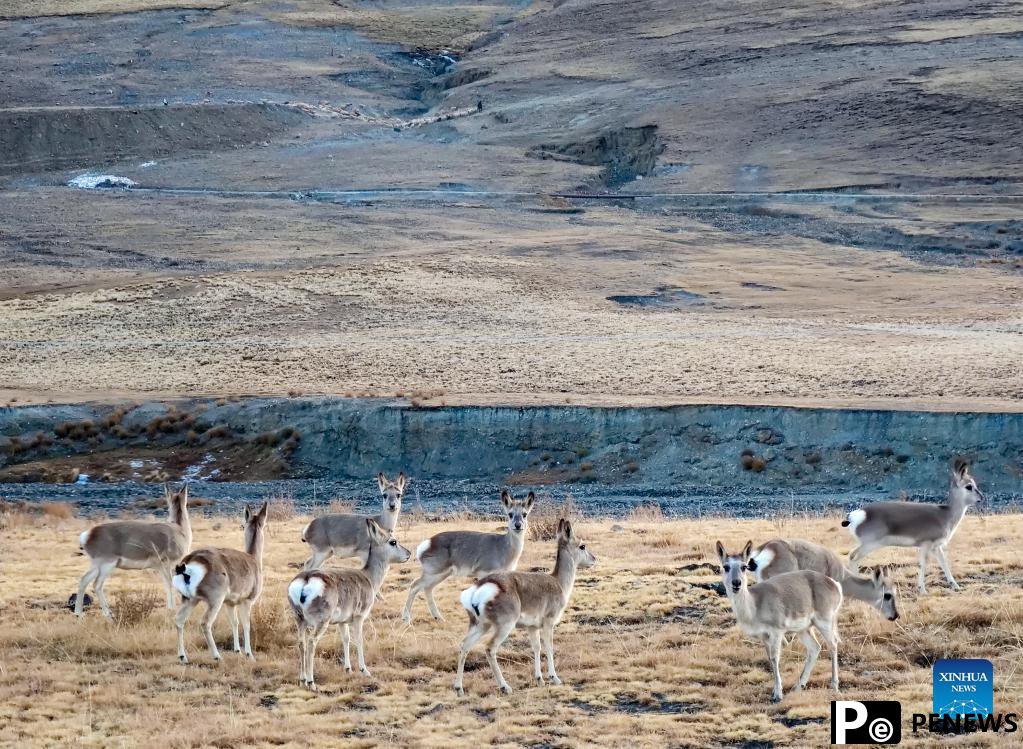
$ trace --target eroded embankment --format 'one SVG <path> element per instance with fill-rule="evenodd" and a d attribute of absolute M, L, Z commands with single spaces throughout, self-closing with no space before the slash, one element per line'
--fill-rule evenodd
<path fill-rule="evenodd" d="M 671 488 L 679 493 L 898 492 L 933 495 L 942 493 L 949 461 L 959 455 L 973 460 L 986 492 L 1008 500 L 1018 495 L 1023 467 L 1023 413 L 946 413 L 735 406 L 680 406 L 659 408 L 511 407 L 418 407 L 403 399 L 354 399 L 306 397 L 153 403 L 120 407 L 105 405 L 55 405 L 0 409 L 0 482 L 69 482 L 87 472 L 93 481 L 157 481 L 187 477 L 218 481 L 254 481 L 293 478 L 320 479 L 364 479 L 380 470 L 404 470 L 421 480 L 467 480 L 533 486 L 556 485 Z"/>

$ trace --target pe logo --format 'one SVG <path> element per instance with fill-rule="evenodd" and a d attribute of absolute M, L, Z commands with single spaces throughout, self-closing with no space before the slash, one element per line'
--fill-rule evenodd
<path fill-rule="evenodd" d="M 842 700 L 831 702 L 831 745 L 870 744 L 898 744 L 901 740 L 901 703 L 897 701 L 861 701 Z"/>
<path fill-rule="evenodd" d="M 988 659 L 947 659 L 937 661 L 933 667 L 933 683 L 932 712 L 938 715 L 947 715 L 953 717 L 960 715 L 990 716 L 993 712 L 993 666 Z"/>

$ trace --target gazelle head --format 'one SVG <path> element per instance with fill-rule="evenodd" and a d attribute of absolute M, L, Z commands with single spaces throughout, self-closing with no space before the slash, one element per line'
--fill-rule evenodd
<path fill-rule="evenodd" d="M 394 481 L 388 480 L 383 472 L 378 473 L 378 484 L 382 497 L 385 511 L 393 513 L 400 510 L 402 500 L 406 484 L 406 477 L 404 473 L 400 472 Z"/>
<path fill-rule="evenodd" d="M 971 465 L 964 459 L 958 458 L 953 462 L 950 493 L 950 497 L 959 501 L 968 506 L 979 504 L 984 498 L 975 480 L 969 471 Z"/>
<path fill-rule="evenodd" d="M 586 568 L 594 566 L 596 562 L 596 558 L 577 537 L 570 522 L 562 517 L 559 521 L 557 533 L 558 545 L 559 549 L 567 549 L 575 563 L 577 567 Z"/>
<path fill-rule="evenodd" d="M 185 482 L 178 491 L 173 491 L 168 483 L 164 484 L 169 516 L 174 522 L 183 515 L 187 506 L 188 496 L 188 486 Z"/>
<path fill-rule="evenodd" d="M 891 621 L 898 619 L 900 615 L 897 607 L 898 591 L 893 579 L 890 566 L 874 568 L 872 575 L 875 597 L 873 604 L 885 617 Z"/>
<path fill-rule="evenodd" d="M 726 593 L 738 593 L 747 586 L 747 580 L 745 572 L 751 556 L 752 548 L 752 541 L 748 541 L 740 554 L 728 554 L 721 542 L 717 540 L 716 547 L 722 569 L 722 580 Z"/>
<path fill-rule="evenodd" d="M 532 508 L 535 501 L 535 496 L 534 492 L 530 491 L 524 501 L 520 500 L 514 499 L 509 491 L 505 489 L 501 494 L 501 500 L 509 519 L 509 531 L 516 533 L 521 533 L 526 529 L 528 514 Z"/>
<path fill-rule="evenodd" d="M 245 505 L 244 512 L 244 528 L 245 548 L 249 548 L 252 544 L 258 535 L 262 532 L 266 525 L 268 516 L 268 503 L 264 502 L 260 509 L 254 513 L 248 504 Z"/>
<path fill-rule="evenodd" d="M 366 519 L 371 544 L 375 547 L 384 550 L 386 559 L 389 564 L 407 562 L 411 557 L 411 551 L 399 544 L 395 538 L 370 517 Z"/>

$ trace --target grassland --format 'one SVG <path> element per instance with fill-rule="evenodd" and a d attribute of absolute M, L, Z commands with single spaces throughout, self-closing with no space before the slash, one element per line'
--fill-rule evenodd
<path fill-rule="evenodd" d="M 719 537 L 730 547 L 776 535 L 800 535 L 846 551 L 850 543 L 834 517 L 742 521 L 726 518 L 666 521 L 654 517 L 583 521 L 579 527 L 600 562 L 580 576 L 568 612 L 555 637 L 562 687 L 530 687 L 531 655 L 523 634 L 515 633 L 501 653 L 505 675 L 516 691 L 508 698 L 498 693 L 481 651 L 470 656 L 464 699 L 452 692 L 455 651 L 466 624 L 456 601 L 461 581 L 442 584 L 437 598 L 447 621 L 434 625 L 420 598 L 411 628 L 401 623 L 400 608 L 415 565 L 392 568 L 367 631 L 367 656 L 372 678 L 345 675 L 337 662 L 339 641 L 331 632 L 318 662 L 319 694 L 297 686 L 293 627 L 283 593 L 306 551 L 298 536 L 306 519 L 280 512 L 268 538 L 265 590 L 254 623 L 255 662 L 229 654 L 215 667 L 202 647 L 196 620 L 190 627 L 191 666 L 176 663 L 174 630 L 155 574 L 119 571 L 106 588 L 118 621 L 107 624 L 94 608 L 79 622 L 63 606 L 84 568 L 75 539 L 88 522 L 51 505 L 46 515 L 2 514 L 0 597 L 0 744 L 23 746 L 373 746 L 540 745 L 798 747 L 827 745 L 828 669 L 819 663 L 808 689 L 772 706 L 763 647 L 739 634 L 726 600 L 713 589 L 712 541 Z M 848 697 L 899 699 L 905 712 L 929 711 L 931 663 L 941 657 L 989 657 L 995 662 L 997 709 L 1023 713 L 1023 678 L 1018 669 L 1023 649 L 1023 515 L 968 516 L 951 546 L 951 558 L 964 590 L 954 594 L 932 573 L 928 597 L 916 597 L 912 552 L 879 553 L 876 562 L 895 561 L 904 599 L 901 618 L 892 624 L 857 602 L 848 602 L 841 616 L 843 694 Z M 409 547 L 442 528 L 495 528 L 496 521 L 465 518 L 433 522 L 409 517 L 397 535 Z M 240 544 L 240 521 L 207 516 L 194 519 L 196 544 Z M 553 542 L 529 540 L 520 568 L 550 567 Z M 795 680 L 803 654 L 794 643 L 782 655 L 786 687 Z M 996 737 L 975 735 L 956 746 L 997 746 Z M 908 737 L 902 743 L 912 746 L 938 745 L 935 739 Z M 225 615 L 216 627 L 219 642 L 230 640 Z"/>

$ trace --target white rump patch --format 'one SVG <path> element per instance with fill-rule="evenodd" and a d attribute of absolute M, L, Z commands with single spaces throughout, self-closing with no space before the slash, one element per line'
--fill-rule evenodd
<path fill-rule="evenodd" d="M 136 182 L 126 177 L 106 174 L 86 173 L 77 176 L 73 178 L 67 183 L 69 187 L 81 189 L 113 188 L 128 189 L 138 186 Z"/>
<path fill-rule="evenodd" d="M 752 557 L 752 561 L 756 563 L 756 570 L 754 571 L 757 581 L 760 582 L 762 577 L 763 572 L 771 563 L 775 558 L 775 554 L 773 550 L 767 547 L 764 547 Z"/>
<path fill-rule="evenodd" d="M 185 565 L 185 574 L 176 574 L 172 579 L 172 585 L 177 590 L 186 598 L 194 598 L 199 585 L 207 573 L 205 565 L 199 562 L 190 562 Z"/>
<path fill-rule="evenodd" d="M 80 534 L 79 538 L 79 542 L 80 548 L 84 551 L 92 530 L 91 528 Z"/>
<path fill-rule="evenodd" d="M 493 600 L 500 591 L 499 587 L 493 583 L 485 583 L 480 586 L 473 586 L 463 592 L 460 598 L 463 606 L 468 610 L 473 610 L 481 614 L 486 604 Z"/>
<path fill-rule="evenodd" d="M 850 512 L 848 515 L 849 526 L 848 527 L 851 534 L 856 535 L 856 529 L 866 520 L 866 512 L 862 509 L 858 509 Z"/>
<path fill-rule="evenodd" d="M 421 557 L 430 547 L 431 543 L 431 539 L 426 539 L 420 543 L 417 547 L 416 552 L 416 561 L 420 561 Z"/>
<path fill-rule="evenodd" d="M 289 598 L 294 605 L 303 609 L 307 608 L 310 602 L 323 594 L 325 586 L 322 578 L 318 576 L 313 576 L 303 580 L 300 578 L 295 579 L 289 586 L 288 593 Z"/>
<path fill-rule="evenodd" d="M 307 542 L 307 533 L 309 529 L 312 524 L 312 521 L 304 527 L 301 534 L 301 538 L 303 542 Z"/>
<path fill-rule="evenodd" d="M 300 606 L 300 601 L 304 584 L 304 582 L 301 578 L 297 578 L 291 582 L 288 588 L 288 597 L 294 606 Z"/>

